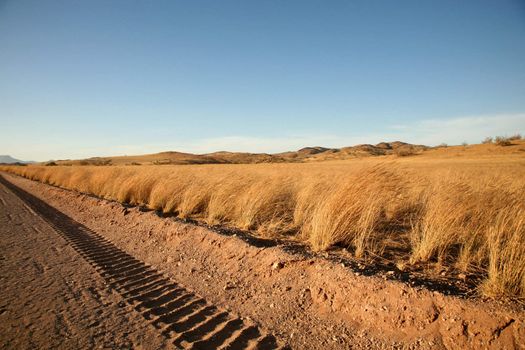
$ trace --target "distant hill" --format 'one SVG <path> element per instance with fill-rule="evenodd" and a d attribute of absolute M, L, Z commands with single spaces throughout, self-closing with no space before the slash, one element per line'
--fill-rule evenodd
<path fill-rule="evenodd" d="M 510 143 L 503 146 L 493 142 L 485 142 L 480 144 L 448 146 L 444 144 L 433 147 L 407 143 L 399 141 L 389 142 L 381 142 L 377 144 L 363 144 L 341 148 L 311 147 L 305 147 L 298 150 L 271 154 L 265 153 L 232 152 L 224 151 L 202 154 L 196 154 L 172 151 L 161 152 L 153 154 L 104 157 L 95 157 L 84 159 L 68 160 L 56 160 L 39 163 L 46 165 L 166 165 L 171 164 L 175 165 L 194 164 L 245 164 L 268 163 L 299 163 L 354 159 L 372 157 L 387 157 L 391 158 L 419 156 L 430 157 L 474 157 L 507 154 L 514 154 L 525 155 L 525 139 L 512 139 Z M 0 158 L 0 164 L 29 164 L 35 162 L 22 161 L 3 154 Z"/>
<path fill-rule="evenodd" d="M 9 155 L 0 155 L 0 164 L 13 164 L 17 163 L 22 164 L 26 164 L 35 163 L 32 161 L 24 161 L 17 159 L 14 158 Z"/>
<path fill-rule="evenodd" d="M 222 151 L 204 154 L 195 154 L 171 151 L 152 154 L 127 156 L 99 157 L 77 160 L 64 160 L 54 161 L 53 164 L 62 165 L 145 165 L 152 164 L 156 165 L 171 164 L 244 164 L 267 163 L 302 162 L 330 160 L 339 160 L 364 157 L 395 155 L 414 155 L 431 148 L 423 145 L 415 145 L 396 141 L 394 142 L 382 142 L 376 145 L 366 144 L 340 148 L 306 147 L 299 150 L 273 154 L 261 153 L 231 152 Z"/>

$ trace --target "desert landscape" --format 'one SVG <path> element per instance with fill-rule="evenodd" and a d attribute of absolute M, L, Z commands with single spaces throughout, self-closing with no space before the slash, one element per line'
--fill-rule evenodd
<path fill-rule="evenodd" d="M 36 349 L 189 350 L 420 350 L 525 350 L 525 2 L 518 0 L 367 1 L 111 0 L 0 0 L 0 350 Z"/>
<path fill-rule="evenodd" d="M 203 164 L 199 155 L 184 155 L 180 165 L 176 151 L 152 155 L 69 161 L 57 161 L 38 164 L 1 166 L 4 190 L 20 197 L 30 212 L 47 220 L 83 258 L 95 266 L 100 275 L 113 281 L 113 264 L 125 281 L 139 287 L 139 295 L 118 284 L 110 283 L 122 299 L 178 346 L 196 348 L 340 348 L 399 347 L 426 348 L 512 348 L 524 344 L 525 252 L 525 177 L 525 143 L 519 135 L 471 145 L 429 147 L 409 145 L 401 142 L 347 147 L 362 150 L 358 153 L 314 147 L 291 153 L 290 158 L 275 163 L 275 155 L 234 154 L 235 164 L 219 161 Z M 220 308 L 237 316 L 226 316 L 208 332 L 193 335 L 201 322 L 221 316 Z M 172 281 L 150 286 L 150 273 Z M 195 295 L 182 304 L 174 302 L 181 293 Z M 202 321 L 184 327 L 194 317 Z M 171 155 L 170 163 L 158 159 Z M 131 265 L 130 271 L 118 267 Z M 379 154 L 375 148 L 388 150 Z"/>

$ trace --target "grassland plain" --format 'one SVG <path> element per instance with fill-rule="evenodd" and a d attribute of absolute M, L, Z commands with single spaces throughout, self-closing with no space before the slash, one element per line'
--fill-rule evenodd
<path fill-rule="evenodd" d="M 345 246 L 358 258 L 368 260 L 387 259 L 395 262 L 400 269 L 423 264 L 431 274 L 452 270 L 484 277 L 477 290 L 487 296 L 525 298 L 525 143 L 516 140 L 513 145 L 504 147 L 492 144 L 446 147 L 426 151 L 407 157 L 385 156 L 303 163 L 175 165 L 153 166 L 5 166 L 0 169 L 35 180 L 121 202 L 141 206 L 214 225 L 230 226 L 268 237 L 288 237 L 306 242 L 315 250 L 326 250 L 338 246 Z"/>

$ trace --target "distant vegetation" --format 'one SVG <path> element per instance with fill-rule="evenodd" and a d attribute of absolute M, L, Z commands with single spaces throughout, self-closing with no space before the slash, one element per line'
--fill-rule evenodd
<path fill-rule="evenodd" d="M 411 145 L 404 145 L 406 146 L 399 147 L 394 150 L 394 154 L 401 157 L 412 156 L 418 154 L 418 150 L 414 147 Z"/>
<path fill-rule="evenodd" d="M 508 146 L 512 145 L 512 141 L 515 141 L 522 140 L 522 135 L 520 134 L 516 134 L 514 135 L 509 137 L 501 136 L 496 136 L 495 138 L 489 137 L 485 138 L 482 143 L 485 144 L 489 144 L 494 143 L 499 146 Z"/>
<path fill-rule="evenodd" d="M 151 166 L 37 166 L 0 168 L 28 178 L 122 202 L 141 206 L 214 225 L 224 225 L 250 231 L 266 237 L 287 236 L 306 242 L 315 250 L 326 250 L 338 246 L 347 247 L 357 258 L 388 260 L 400 266 L 426 266 L 427 271 L 456 271 L 485 277 L 478 289 L 485 295 L 525 297 L 525 178 L 523 174 L 524 161 L 521 150 L 525 149 L 525 142 L 514 139 L 514 146 L 504 147 L 490 145 L 452 146 L 425 151 L 416 157 L 406 157 L 401 153 L 385 159 L 376 157 L 330 162 L 249 165 Z M 397 147 L 397 152 L 406 152 L 410 155 L 421 151 L 414 146 Z M 312 148 L 298 151 L 310 155 L 323 154 L 328 150 Z M 361 146 L 361 151 L 370 152 L 369 146 Z"/>
<path fill-rule="evenodd" d="M 93 158 L 91 159 L 87 159 L 78 161 L 78 165 L 87 166 L 87 165 L 100 166 L 104 166 L 111 165 L 112 162 L 111 159 Z"/>

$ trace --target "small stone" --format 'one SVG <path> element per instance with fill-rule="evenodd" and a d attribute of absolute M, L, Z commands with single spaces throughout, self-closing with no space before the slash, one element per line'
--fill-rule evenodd
<path fill-rule="evenodd" d="M 278 270 L 283 268 L 284 267 L 284 263 L 280 262 L 281 261 L 277 261 L 273 263 L 271 267 L 273 271 L 274 270 Z"/>
<path fill-rule="evenodd" d="M 389 271 L 385 274 L 388 276 L 392 276 L 396 273 L 393 271 Z"/>

